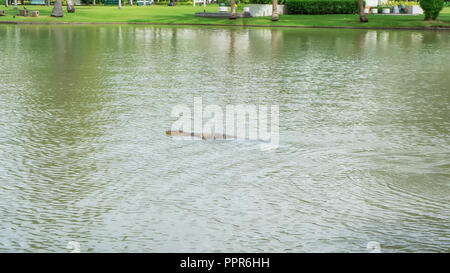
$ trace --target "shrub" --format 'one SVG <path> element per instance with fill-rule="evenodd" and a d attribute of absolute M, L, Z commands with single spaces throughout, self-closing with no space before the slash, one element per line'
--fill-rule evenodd
<path fill-rule="evenodd" d="M 353 14 L 358 13 L 358 0 L 287 0 L 286 2 L 288 14 L 309 14 L 313 15 L 324 14 Z"/>
<path fill-rule="evenodd" d="M 425 16 L 425 20 L 435 20 L 438 16 L 444 5 L 444 1 L 442 0 L 422 0 L 419 2 L 421 7 L 424 11 Z"/>
<path fill-rule="evenodd" d="M 386 8 L 390 10 L 391 13 L 392 11 L 392 7 L 388 6 L 379 6 L 378 9 L 378 13 L 381 14 L 383 9 L 387 9 Z"/>
<path fill-rule="evenodd" d="M 221 5 L 219 4 L 224 4 L 226 6 L 230 6 L 231 5 L 231 1 L 229 0 L 218 0 L 218 4 Z"/>
<path fill-rule="evenodd" d="M 270 4 L 270 5 L 272 4 L 272 0 L 250 0 L 249 3 L 252 4 Z M 276 2 L 280 5 L 286 4 L 285 3 L 286 1 L 284 0 L 279 0 Z"/>

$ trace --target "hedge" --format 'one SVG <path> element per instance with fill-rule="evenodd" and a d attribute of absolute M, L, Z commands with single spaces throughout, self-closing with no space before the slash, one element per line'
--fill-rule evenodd
<path fill-rule="evenodd" d="M 353 14 L 358 13 L 358 0 L 287 0 L 286 2 L 287 10 L 288 14 L 307 14 L 311 15 L 328 14 Z"/>
<path fill-rule="evenodd" d="M 272 5 L 272 0 L 250 0 L 249 3 L 252 4 L 268 4 Z M 285 3 L 286 1 L 284 0 L 279 0 L 276 2 L 280 5 L 286 4 Z"/>
<path fill-rule="evenodd" d="M 441 10 L 443 9 L 444 5 L 444 1 L 442 0 L 421 0 L 420 3 L 421 8 L 424 10 L 425 18 L 425 20 L 436 20 Z"/>

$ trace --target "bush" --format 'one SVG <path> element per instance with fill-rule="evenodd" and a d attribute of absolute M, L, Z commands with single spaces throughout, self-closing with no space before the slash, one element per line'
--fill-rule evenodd
<path fill-rule="evenodd" d="M 425 16 L 425 20 L 435 20 L 438 16 L 444 5 L 444 1 L 442 0 L 422 0 L 419 2 L 421 7 L 424 11 Z"/>
<path fill-rule="evenodd" d="M 354 14 L 358 13 L 358 0 L 287 0 L 286 2 L 288 14 L 308 14 L 312 15 L 327 14 Z"/>
<path fill-rule="evenodd" d="M 249 3 L 252 4 L 270 4 L 270 5 L 272 4 L 272 0 L 250 0 Z M 285 3 L 286 1 L 284 0 L 279 0 L 276 2 L 280 5 L 286 4 Z"/>
<path fill-rule="evenodd" d="M 221 5 L 219 4 L 224 4 L 226 6 L 230 6 L 231 4 L 230 5 L 231 1 L 229 0 L 218 0 L 218 4 Z"/>
<path fill-rule="evenodd" d="M 388 9 L 389 9 L 392 14 L 392 7 L 388 6 L 379 6 L 378 9 L 378 13 L 381 14 L 382 14 L 382 10 L 387 8 Z"/>

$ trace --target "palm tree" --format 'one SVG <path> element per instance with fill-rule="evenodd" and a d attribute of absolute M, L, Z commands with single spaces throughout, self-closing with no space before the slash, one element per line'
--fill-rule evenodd
<path fill-rule="evenodd" d="M 272 15 L 271 20 L 273 21 L 277 21 L 279 20 L 278 11 L 278 7 L 277 0 L 272 0 Z"/>
<path fill-rule="evenodd" d="M 360 18 L 360 22 L 368 22 L 368 19 L 364 12 L 364 5 L 363 0 L 358 0 L 358 6 Z"/>
<path fill-rule="evenodd" d="M 235 0 L 231 0 L 230 3 L 231 8 L 230 9 L 230 19 L 236 19 L 236 7 Z"/>
<path fill-rule="evenodd" d="M 56 0 L 54 4 L 54 7 L 51 14 L 52 17 L 63 17 L 62 2 L 62 0 Z"/>
<path fill-rule="evenodd" d="M 74 13 L 75 11 L 74 4 L 72 0 L 66 0 L 67 6 L 67 12 L 70 13 Z"/>

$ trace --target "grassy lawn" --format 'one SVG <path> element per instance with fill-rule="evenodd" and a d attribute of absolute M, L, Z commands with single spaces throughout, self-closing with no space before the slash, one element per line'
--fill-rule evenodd
<path fill-rule="evenodd" d="M 65 7 L 63 8 L 65 13 L 63 18 L 54 18 L 49 16 L 53 7 L 39 6 L 26 6 L 30 10 L 40 10 L 40 17 L 36 18 L 15 16 L 18 12 L 11 7 L 7 8 L 3 7 L 0 8 L 6 10 L 6 16 L 1 16 L 0 21 L 27 22 L 75 22 L 84 23 L 88 22 L 135 23 L 158 23 L 181 24 L 216 24 L 251 25 L 297 26 L 364 27 L 420 27 L 441 26 L 450 27 L 450 7 L 444 8 L 437 21 L 431 22 L 424 22 L 423 15 L 413 16 L 369 15 L 369 23 L 363 24 L 359 23 L 359 19 L 358 15 L 281 15 L 279 22 L 271 22 L 269 17 L 243 18 L 234 20 L 196 17 L 194 13 L 203 11 L 204 7 L 180 6 L 171 7 L 165 6 L 145 6 L 147 7 L 128 6 L 124 7 L 120 10 L 114 6 L 80 6 L 76 7 L 76 13 L 70 14 L 66 13 Z M 219 9 L 217 5 L 209 5 L 205 11 L 215 12 Z M 23 9 L 20 5 L 18 9 Z"/>

